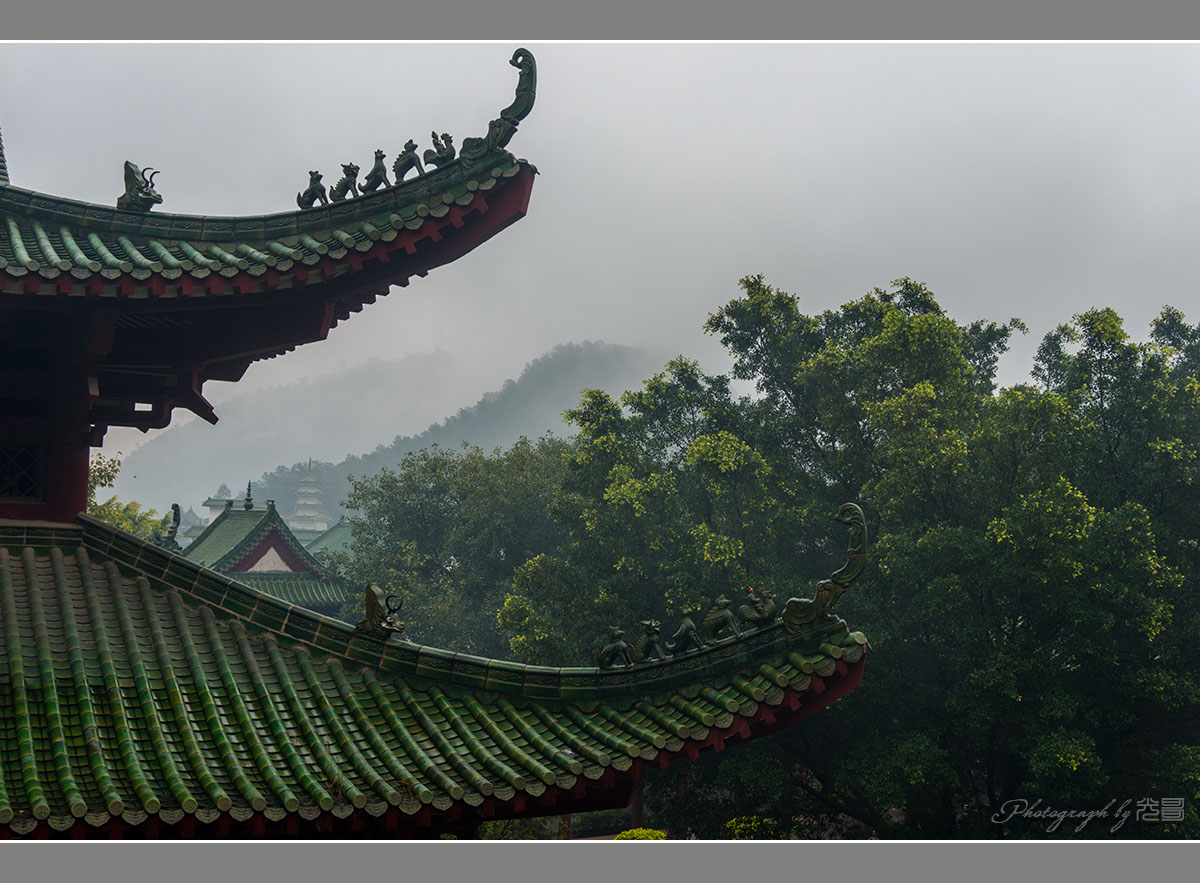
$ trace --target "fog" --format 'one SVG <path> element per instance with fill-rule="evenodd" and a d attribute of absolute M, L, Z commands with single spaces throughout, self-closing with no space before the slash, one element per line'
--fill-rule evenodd
<path fill-rule="evenodd" d="M 509 147 L 539 167 L 528 216 L 472 253 L 391 294 L 334 329 L 327 341 L 251 367 L 240 385 L 209 383 L 204 392 L 218 405 L 234 393 L 327 374 L 341 367 L 437 350 L 475 359 L 496 387 L 557 343 L 589 339 L 659 348 L 696 357 L 711 371 L 728 366 L 719 343 L 701 331 L 706 315 L 736 295 L 738 277 L 754 273 L 799 296 L 806 311 L 829 309 L 903 275 L 924 281 L 959 320 L 1022 318 L 1031 328 L 1000 364 L 1003 383 L 1024 381 L 1042 334 L 1091 306 L 1114 306 L 1137 337 L 1166 302 L 1196 318 L 1197 263 L 1200 47 L 1188 45 L 531 45 L 538 62 L 537 103 Z M 513 94 L 517 72 L 506 63 L 516 44 L 358 44 L 6 45 L 0 55 L 0 121 L 13 185 L 111 205 L 122 191 L 122 161 L 155 167 L 163 212 L 245 214 L 290 210 L 313 168 L 332 184 L 345 161 L 369 168 L 376 147 L 392 160 L 408 137 L 427 148 L 431 128 L 462 138 L 480 135 Z M 129 451 L 141 434 L 113 428 L 104 449 Z"/>

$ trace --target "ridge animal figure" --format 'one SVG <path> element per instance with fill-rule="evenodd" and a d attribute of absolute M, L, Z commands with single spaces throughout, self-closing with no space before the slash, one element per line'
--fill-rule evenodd
<path fill-rule="evenodd" d="M 402 599 L 393 604 L 394 595 L 385 596 L 382 589 L 374 583 L 368 583 L 365 587 L 365 618 L 357 625 L 357 630 L 384 640 L 391 634 L 399 634 L 405 630 L 406 624 L 397 617 L 403 605 Z"/>
<path fill-rule="evenodd" d="M 438 135 L 435 131 L 431 133 L 434 147 L 424 152 L 423 158 L 427 166 L 439 167 L 448 164 L 456 158 L 456 151 L 453 145 L 451 136 L 443 132 L 440 143 Z"/>
<path fill-rule="evenodd" d="M 648 661 L 652 658 L 663 659 L 667 658 L 667 654 L 663 648 L 660 637 L 661 629 L 661 623 L 656 620 L 644 620 L 639 623 L 643 628 L 643 633 L 637 640 L 632 649 L 632 655 L 635 662 L 643 662 Z"/>
<path fill-rule="evenodd" d="M 688 611 L 683 614 L 682 622 L 678 630 L 666 644 L 667 650 L 674 655 L 678 655 L 693 650 L 703 649 L 705 645 L 701 639 L 693 620 L 696 615 L 696 611 Z"/>
<path fill-rule="evenodd" d="M 719 634 L 727 628 L 732 628 L 739 637 L 743 634 L 737 621 L 729 607 L 730 601 L 722 594 L 715 600 L 714 605 L 706 615 L 703 621 L 703 631 L 706 644 L 711 644 L 715 643 Z"/>
<path fill-rule="evenodd" d="M 607 638 L 600 638 L 592 656 L 599 669 L 608 669 L 614 667 L 618 663 L 625 666 L 632 666 L 633 662 L 628 645 L 623 639 L 624 635 L 623 630 L 616 626 L 609 626 Z"/>
<path fill-rule="evenodd" d="M 425 171 L 417 152 L 417 144 L 411 139 L 406 142 L 404 152 L 398 156 L 393 165 L 393 176 L 397 185 L 403 181 L 409 170 L 416 168 L 419 177 L 424 175 Z"/>
<path fill-rule="evenodd" d="M 176 552 L 181 550 L 176 538 L 181 521 L 181 510 L 178 503 L 172 503 L 172 519 L 165 536 L 155 530 L 151 538 L 151 543 L 166 550 Z"/>
<path fill-rule="evenodd" d="M 750 625 L 756 626 L 768 624 L 775 619 L 777 612 L 777 607 L 772 595 L 768 589 L 756 589 L 748 586 L 746 590 L 748 594 L 748 603 L 739 607 L 738 616 L 741 621 Z"/>
<path fill-rule="evenodd" d="M 301 193 L 297 193 L 297 204 L 302 209 L 312 208 L 318 200 L 324 205 L 329 204 L 325 186 L 321 183 L 322 175 L 316 171 L 309 171 L 310 179 L 308 188 Z"/>
<path fill-rule="evenodd" d="M 387 178 L 386 171 L 383 161 L 385 155 L 382 150 L 376 149 L 374 164 L 364 180 L 360 188 L 363 194 L 373 192 L 381 186 L 386 187 L 391 186 Z"/>
<path fill-rule="evenodd" d="M 849 540 L 846 563 L 828 579 L 819 582 L 812 599 L 790 598 L 786 604 L 782 616 L 787 633 L 794 634 L 806 625 L 820 621 L 838 620 L 831 612 L 832 608 L 848 586 L 858 577 L 866 563 L 867 536 L 864 516 L 860 507 L 852 503 L 844 503 L 834 517 L 838 521 L 849 526 Z"/>
<path fill-rule="evenodd" d="M 140 169 L 130 161 L 125 161 L 124 170 L 125 193 L 118 197 L 116 205 L 118 209 L 140 212 L 148 212 L 154 205 L 162 203 L 163 199 L 154 188 L 153 183 L 154 178 L 159 172 L 148 167 Z M 148 179 L 146 172 L 152 172 Z"/>
<path fill-rule="evenodd" d="M 356 197 L 360 195 L 357 184 L 357 176 L 360 170 L 356 163 L 342 164 L 344 175 L 329 192 L 329 198 L 333 201 L 341 201 L 347 198 L 347 192 Z"/>

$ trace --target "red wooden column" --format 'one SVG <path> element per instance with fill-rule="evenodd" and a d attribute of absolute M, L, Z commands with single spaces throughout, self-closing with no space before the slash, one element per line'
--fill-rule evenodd
<path fill-rule="evenodd" d="M 90 410 L 98 395 L 97 366 L 112 347 L 115 319 L 109 310 L 97 308 L 66 315 L 49 311 L 7 310 L 0 322 L 0 518 L 69 522 L 86 508 L 91 429 Z"/>
<path fill-rule="evenodd" d="M 0 400 L 0 518 L 69 522 L 86 509 L 89 459 L 88 382 L 86 371 L 68 369 L 30 386 L 20 387 L 7 386 Z"/>

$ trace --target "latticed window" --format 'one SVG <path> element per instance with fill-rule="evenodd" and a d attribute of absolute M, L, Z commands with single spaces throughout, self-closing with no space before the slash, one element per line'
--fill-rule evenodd
<path fill-rule="evenodd" d="M 41 468 L 42 464 L 41 449 L 31 446 L 0 446 L 0 499 L 38 501 L 42 496 Z"/>

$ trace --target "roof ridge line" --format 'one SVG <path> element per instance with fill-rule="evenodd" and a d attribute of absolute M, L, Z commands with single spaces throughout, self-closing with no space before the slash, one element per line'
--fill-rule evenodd
<path fill-rule="evenodd" d="M 194 598 L 220 618 L 241 621 L 254 631 L 271 633 L 290 645 L 299 645 L 318 654 L 342 659 L 352 666 L 535 701 L 548 702 L 582 699 L 601 701 L 635 700 L 653 694 L 677 691 L 706 679 L 723 681 L 749 665 L 794 652 L 824 655 L 820 643 L 844 638 L 845 624 L 830 623 L 813 626 L 790 636 L 781 621 L 720 640 L 700 650 L 661 660 L 647 661 L 634 667 L 544 666 L 479 656 L 419 644 L 397 637 L 383 640 L 366 634 L 346 622 L 285 601 L 82 513 L 76 519 L 84 528 L 82 544 L 92 552 L 138 571 L 149 580 Z M 171 572 L 181 569 L 195 576 L 187 586 L 171 585 Z"/>

